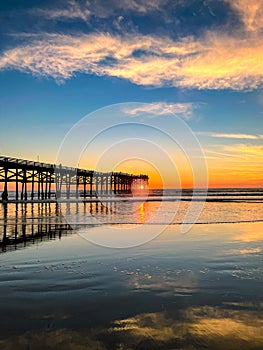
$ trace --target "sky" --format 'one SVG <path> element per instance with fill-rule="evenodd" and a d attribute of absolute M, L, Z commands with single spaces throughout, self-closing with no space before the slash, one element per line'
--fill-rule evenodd
<path fill-rule="evenodd" d="M 158 121 L 159 128 L 168 129 L 167 115 L 171 113 L 188 125 L 200 142 L 208 169 L 208 186 L 213 187 L 263 187 L 263 0 L 107 0 L 52 0 L 1 0 L 0 8 L 0 155 L 54 163 L 65 136 L 83 117 L 95 111 L 120 103 L 144 103 L 144 113 Z M 114 168 L 122 171 L 149 173 L 152 187 L 161 186 L 162 171 L 171 180 L 166 182 L 166 187 L 176 187 L 178 183 L 172 171 L 169 173 L 158 152 L 153 152 L 154 146 L 140 144 L 144 137 L 143 130 L 139 130 L 140 140 L 135 148 L 148 150 L 143 155 L 145 161 L 137 160 L 130 153 L 130 163 L 124 156 Z M 152 135 L 153 140 L 166 145 L 166 152 L 179 171 L 183 188 L 192 186 L 189 164 L 179 156 L 180 151 L 161 136 Z M 86 154 L 82 167 L 92 168 L 96 167 L 96 157 L 101 151 L 105 138 L 109 143 L 124 131 L 116 128 L 115 134 L 110 133 L 92 147 L 92 156 Z M 100 112 L 94 112 L 93 121 L 99 124 L 101 120 Z M 123 149 L 128 154 L 131 147 L 124 139 Z M 114 121 L 115 113 L 109 114 L 108 118 Z M 113 148 L 112 152 L 118 153 L 118 147 Z M 129 116 L 134 119 L 135 112 Z M 134 127 L 134 136 L 138 130 Z"/>

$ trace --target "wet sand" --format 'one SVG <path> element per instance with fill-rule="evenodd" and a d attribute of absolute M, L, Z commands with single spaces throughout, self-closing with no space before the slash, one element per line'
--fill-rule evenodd
<path fill-rule="evenodd" d="M 179 232 L 177 224 L 170 226 L 156 239 L 139 247 L 128 249 L 108 249 L 97 246 L 86 241 L 74 231 L 67 231 L 61 238 L 42 241 L 36 240 L 26 247 L 0 254 L 1 317 L 0 322 L 0 349 L 48 349 L 211 349 L 263 349 L 263 343 L 263 286 L 263 222 L 218 224 L 195 225 L 185 236 Z M 145 230 L 150 230 L 151 226 L 145 225 Z"/>

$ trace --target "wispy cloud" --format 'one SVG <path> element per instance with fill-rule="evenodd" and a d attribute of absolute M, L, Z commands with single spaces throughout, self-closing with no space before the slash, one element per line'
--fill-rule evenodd
<path fill-rule="evenodd" d="M 119 10 L 126 12 L 133 12 L 141 14 L 150 13 L 150 12 L 159 11 L 170 1 L 168 0 L 121 0 L 123 1 L 116 0 L 112 0 L 109 2 L 109 6 L 105 6 L 105 0 L 99 0 L 88 3 L 93 14 L 98 17 L 105 17 L 111 15 L 115 12 Z"/>
<path fill-rule="evenodd" d="M 262 135 L 243 134 L 223 133 L 207 132 L 206 132 L 199 132 L 198 134 L 200 135 L 212 137 L 217 138 L 234 139 L 238 139 L 255 140 L 262 139 Z"/>
<path fill-rule="evenodd" d="M 75 36 L 56 34 L 41 34 L 38 39 L 34 36 L 28 44 L 4 51 L 0 58 L 0 69 L 16 69 L 34 74 L 32 75 L 51 77 L 60 82 L 71 77 L 78 72 L 89 74 L 112 76 L 127 79 L 136 84 L 158 86 L 172 86 L 203 89 L 233 89 L 237 90 L 258 88 L 263 85 L 263 42 L 256 40 L 239 40 L 221 36 L 210 33 L 198 40 L 188 37 L 178 41 L 174 41 L 166 37 L 145 36 L 140 34 L 119 36 L 99 33 L 92 33 Z M 139 56 L 134 54 L 139 50 L 143 53 Z"/>
<path fill-rule="evenodd" d="M 93 32 L 87 34 L 69 35 L 44 33 L 27 37 L 20 46 L 2 51 L 0 58 L 0 69 L 15 69 L 36 75 L 54 78 L 58 82 L 62 82 L 72 77 L 76 73 L 94 74 L 100 76 L 116 77 L 128 80 L 138 85 L 160 87 L 167 86 L 184 88 L 250 90 L 263 87 L 263 42 L 262 38 L 263 20 L 263 0 L 223 0 L 234 9 L 244 24 L 246 32 L 230 34 L 223 30 L 204 31 L 201 37 L 187 36 L 176 40 L 166 36 L 121 33 L 117 35 Z M 107 17 L 116 11 L 134 11 L 138 13 L 148 13 L 152 11 L 162 11 L 167 5 L 171 6 L 169 0 L 111 0 L 110 6 L 105 6 L 105 2 L 101 0 L 94 2 L 69 0 L 63 8 L 43 9 L 35 9 L 34 11 L 46 18 L 68 20 L 80 19 L 87 22 L 91 16 Z M 188 1 L 180 0 L 176 6 L 184 6 Z"/>
<path fill-rule="evenodd" d="M 209 147 L 205 148 L 205 153 L 209 155 L 209 154 L 213 155 L 219 159 L 225 160 L 229 158 L 231 162 L 238 162 L 246 167 L 249 164 L 255 166 L 256 163 L 261 169 L 263 166 L 263 146 L 261 145 L 242 144 L 238 144 L 226 145 L 218 144 L 213 146 L 209 145 Z M 249 163 L 244 163 L 246 161 Z"/>
<path fill-rule="evenodd" d="M 215 186 L 219 186 L 228 183 L 228 185 L 241 186 L 253 186 L 262 187 L 263 159 L 263 145 L 240 144 L 223 145 L 217 144 L 219 145 L 209 145 L 204 150 L 208 164 L 209 171 L 210 185 Z"/>
<path fill-rule="evenodd" d="M 263 166 L 263 145 L 252 145 L 238 144 L 236 145 L 228 146 L 224 146 L 224 149 L 229 152 L 238 154 L 243 155 L 246 159 L 250 160 L 251 158 L 255 160 L 262 168 Z"/>
<path fill-rule="evenodd" d="M 185 119 L 189 119 L 191 118 L 193 114 L 193 110 L 196 108 L 196 104 L 190 103 L 172 103 L 160 102 L 156 102 L 154 103 L 144 104 L 140 106 L 127 108 L 124 109 L 123 112 L 131 116 L 136 116 L 140 114 L 146 114 L 152 116 L 152 117 L 173 114 L 178 115 L 183 118 Z"/>
<path fill-rule="evenodd" d="M 88 4 L 90 3 L 86 2 L 83 4 L 80 2 L 73 0 L 69 0 L 64 4 L 63 8 L 44 9 L 38 8 L 35 9 L 30 11 L 31 13 L 35 15 L 39 15 L 47 19 L 62 20 L 74 20 L 79 19 L 84 21 L 88 20 L 91 14 Z"/>
<path fill-rule="evenodd" d="M 170 16 L 166 7 L 169 5 L 169 8 L 186 7 L 190 5 L 192 1 L 186 0 L 182 0 L 175 2 L 168 0 L 112 0 L 108 1 L 106 7 L 104 0 L 89 1 L 83 0 L 67 0 L 63 2 L 63 7 L 43 8 L 35 8 L 31 13 L 35 15 L 40 15 L 46 19 L 57 20 L 78 20 L 88 21 L 91 16 L 104 19 L 122 12 L 123 14 L 131 12 L 141 15 L 149 14 L 155 12 L 162 12 L 163 15 Z M 222 0 L 230 5 L 239 16 L 247 31 L 253 32 L 257 32 L 263 28 L 263 0 Z M 214 16 L 216 15 L 211 10 L 209 1 L 205 1 L 203 5 L 208 7 L 210 13 Z"/>
<path fill-rule="evenodd" d="M 113 15 L 121 10 L 125 13 L 132 12 L 140 14 L 144 14 L 157 11 L 160 11 L 163 6 L 169 1 L 167 0 L 121 0 L 123 1 L 116 0 L 112 0 L 108 2 L 106 7 L 104 0 L 91 1 L 73 0 L 68 0 L 63 2 L 63 7 L 43 8 L 36 8 L 30 12 L 35 15 L 40 15 L 46 19 L 55 20 L 77 20 L 88 21 L 92 15 L 99 18 L 105 18 L 109 17 Z"/>

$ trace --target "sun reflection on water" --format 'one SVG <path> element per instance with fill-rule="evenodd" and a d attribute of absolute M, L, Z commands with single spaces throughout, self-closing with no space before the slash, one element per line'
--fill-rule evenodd
<path fill-rule="evenodd" d="M 144 204 L 143 202 L 140 206 L 140 219 L 141 223 L 144 223 L 145 221 L 145 211 Z"/>

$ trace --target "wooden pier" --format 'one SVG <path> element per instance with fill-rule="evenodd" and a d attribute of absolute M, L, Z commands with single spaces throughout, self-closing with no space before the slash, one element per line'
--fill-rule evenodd
<path fill-rule="evenodd" d="M 31 161 L 22 159 L 0 156 L 0 183 L 3 183 L 0 200 L 4 202 L 12 200 L 15 201 L 44 201 L 70 199 L 79 199 L 92 198 L 100 196 L 110 197 L 116 195 L 130 195 L 134 186 L 140 188 L 148 185 L 148 176 L 143 174 L 137 175 L 119 172 L 101 172 L 58 165 Z"/>

